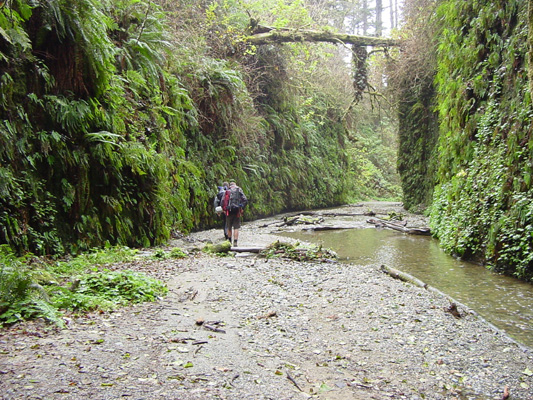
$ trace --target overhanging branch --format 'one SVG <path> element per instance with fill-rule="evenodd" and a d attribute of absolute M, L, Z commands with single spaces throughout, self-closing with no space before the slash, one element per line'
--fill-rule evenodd
<path fill-rule="evenodd" d="M 284 29 L 280 30 L 266 27 L 261 27 L 262 32 L 248 37 L 246 42 L 255 45 L 273 44 L 291 42 L 327 42 L 336 44 L 341 43 L 351 44 L 357 46 L 395 46 L 399 45 L 399 41 L 393 39 L 380 37 L 372 37 L 346 34 L 324 31 L 302 30 L 294 30 Z"/>

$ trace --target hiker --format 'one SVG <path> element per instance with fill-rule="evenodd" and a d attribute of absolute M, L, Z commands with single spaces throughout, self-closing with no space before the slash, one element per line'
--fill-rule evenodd
<path fill-rule="evenodd" d="M 239 232 L 241 225 L 241 217 L 243 213 L 243 209 L 247 205 L 248 201 L 241 188 L 237 186 L 235 182 L 231 181 L 229 187 L 229 188 L 225 193 L 222 202 L 222 208 L 226 215 L 226 232 L 228 236 L 228 240 L 232 243 L 232 246 L 237 247 Z"/>
<path fill-rule="evenodd" d="M 224 233 L 224 237 L 227 241 L 228 237 L 226 227 L 226 215 L 223 211 L 222 206 L 222 200 L 227 189 L 229 189 L 229 185 L 228 182 L 223 182 L 222 186 L 218 186 L 218 192 L 214 199 L 214 205 L 215 211 L 218 216 L 222 215 L 223 227 Z"/>

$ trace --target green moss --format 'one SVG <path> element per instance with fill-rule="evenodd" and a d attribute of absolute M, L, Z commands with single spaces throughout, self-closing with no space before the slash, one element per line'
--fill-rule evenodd
<path fill-rule="evenodd" d="M 440 130 L 435 149 L 436 161 L 435 180 L 436 184 L 431 211 L 432 230 L 446 250 L 459 256 L 478 260 L 495 269 L 526 279 L 533 277 L 533 243 L 532 239 L 533 221 L 529 204 L 533 202 L 531 180 L 533 169 L 531 162 L 533 143 L 530 126 L 533 113 L 528 85 L 526 59 L 528 48 L 527 34 L 526 5 L 521 1 L 493 2 L 481 2 L 448 0 L 440 4 L 433 23 L 440 27 L 436 32 L 438 51 L 435 83 L 436 95 L 432 98 L 439 114 Z M 418 129 L 409 129 L 404 144 L 414 143 L 416 137 L 420 135 Z M 415 161 L 415 171 L 423 169 L 427 163 Z M 416 157 L 427 153 L 426 149 L 414 149 Z M 427 142 L 431 135 L 425 134 L 423 139 Z"/>

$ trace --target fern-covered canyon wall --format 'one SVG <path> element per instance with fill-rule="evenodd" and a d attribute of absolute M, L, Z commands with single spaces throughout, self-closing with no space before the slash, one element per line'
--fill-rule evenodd
<path fill-rule="evenodd" d="M 235 179 L 251 200 L 245 217 L 249 219 L 284 211 L 337 205 L 358 197 L 377 195 L 391 199 L 399 194 L 394 172 L 380 172 L 378 162 L 369 160 L 365 145 L 350 142 L 356 128 L 352 112 L 347 119 L 351 96 L 339 97 L 338 93 L 350 93 L 352 82 L 339 70 L 341 78 L 331 80 L 326 64 L 336 57 L 334 45 L 321 45 L 320 51 L 311 52 L 306 44 L 252 47 L 245 43 L 250 12 L 264 12 L 265 2 L 251 2 L 258 9 L 243 9 L 240 2 L 228 2 L 105 0 L 9 0 L 0 7 L 0 242 L 20 252 L 29 251 L 39 254 L 74 252 L 104 245 L 152 246 L 165 242 L 174 230 L 186 232 L 216 225 L 211 203 L 218 183 Z M 270 22 L 280 24 L 311 24 L 308 11 L 299 4 L 281 10 L 284 16 Z"/>
<path fill-rule="evenodd" d="M 433 182 L 420 193 L 421 185 L 412 185 L 403 177 L 405 197 L 413 199 L 411 206 L 424 205 L 424 195 L 432 196 L 429 208 L 433 232 L 446 250 L 461 257 L 478 260 L 497 270 L 512 274 L 523 279 L 531 279 L 533 275 L 533 191 L 532 186 L 533 162 L 532 111 L 528 77 L 528 15 L 526 2 L 513 0 L 492 2 L 446 0 L 441 2 L 425 1 L 425 10 L 430 13 L 431 28 L 434 32 L 422 46 L 430 58 L 434 58 L 433 73 L 435 79 L 425 85 L 426 91 L 418 91 L 413 99 L 411 90 L 404 98 L 407 109 L 400 117 L 408 132 L 402 140 L 404 146 L 421 143 L 436 143 L 428 148 L 423 146 L 411 148 L 417 157 L 400 153 L 399 165 L 410 165 L 414 171 L 428 168 Z M 432 110 L 424 106 L 431 104 L 438 114 L 438 129 L 426 124 L 420 114 L 431 117 Z M 413 33 L 426 31 L 413 17 L 411 27 Z"/>

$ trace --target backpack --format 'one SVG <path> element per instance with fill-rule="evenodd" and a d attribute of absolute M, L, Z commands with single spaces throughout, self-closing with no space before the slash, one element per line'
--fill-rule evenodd
<path fill-rule="evenodd" d="M 222 200 L 222 208 L 226 213 L 227 215 L 232 214 L 236 214 L 239 210 L 245 206 L 241 193 L 240 188 L 235 186 L 226 190 Z"/>
<path fill-rule="evenodd" d="M 218 207 L 223 205 L 221 204 L 226 190 L 226 188 L 222 186 L 219 186 L 218 188 L 219 192 L 217 194 L 214 199 L 214 208 Z"/>

